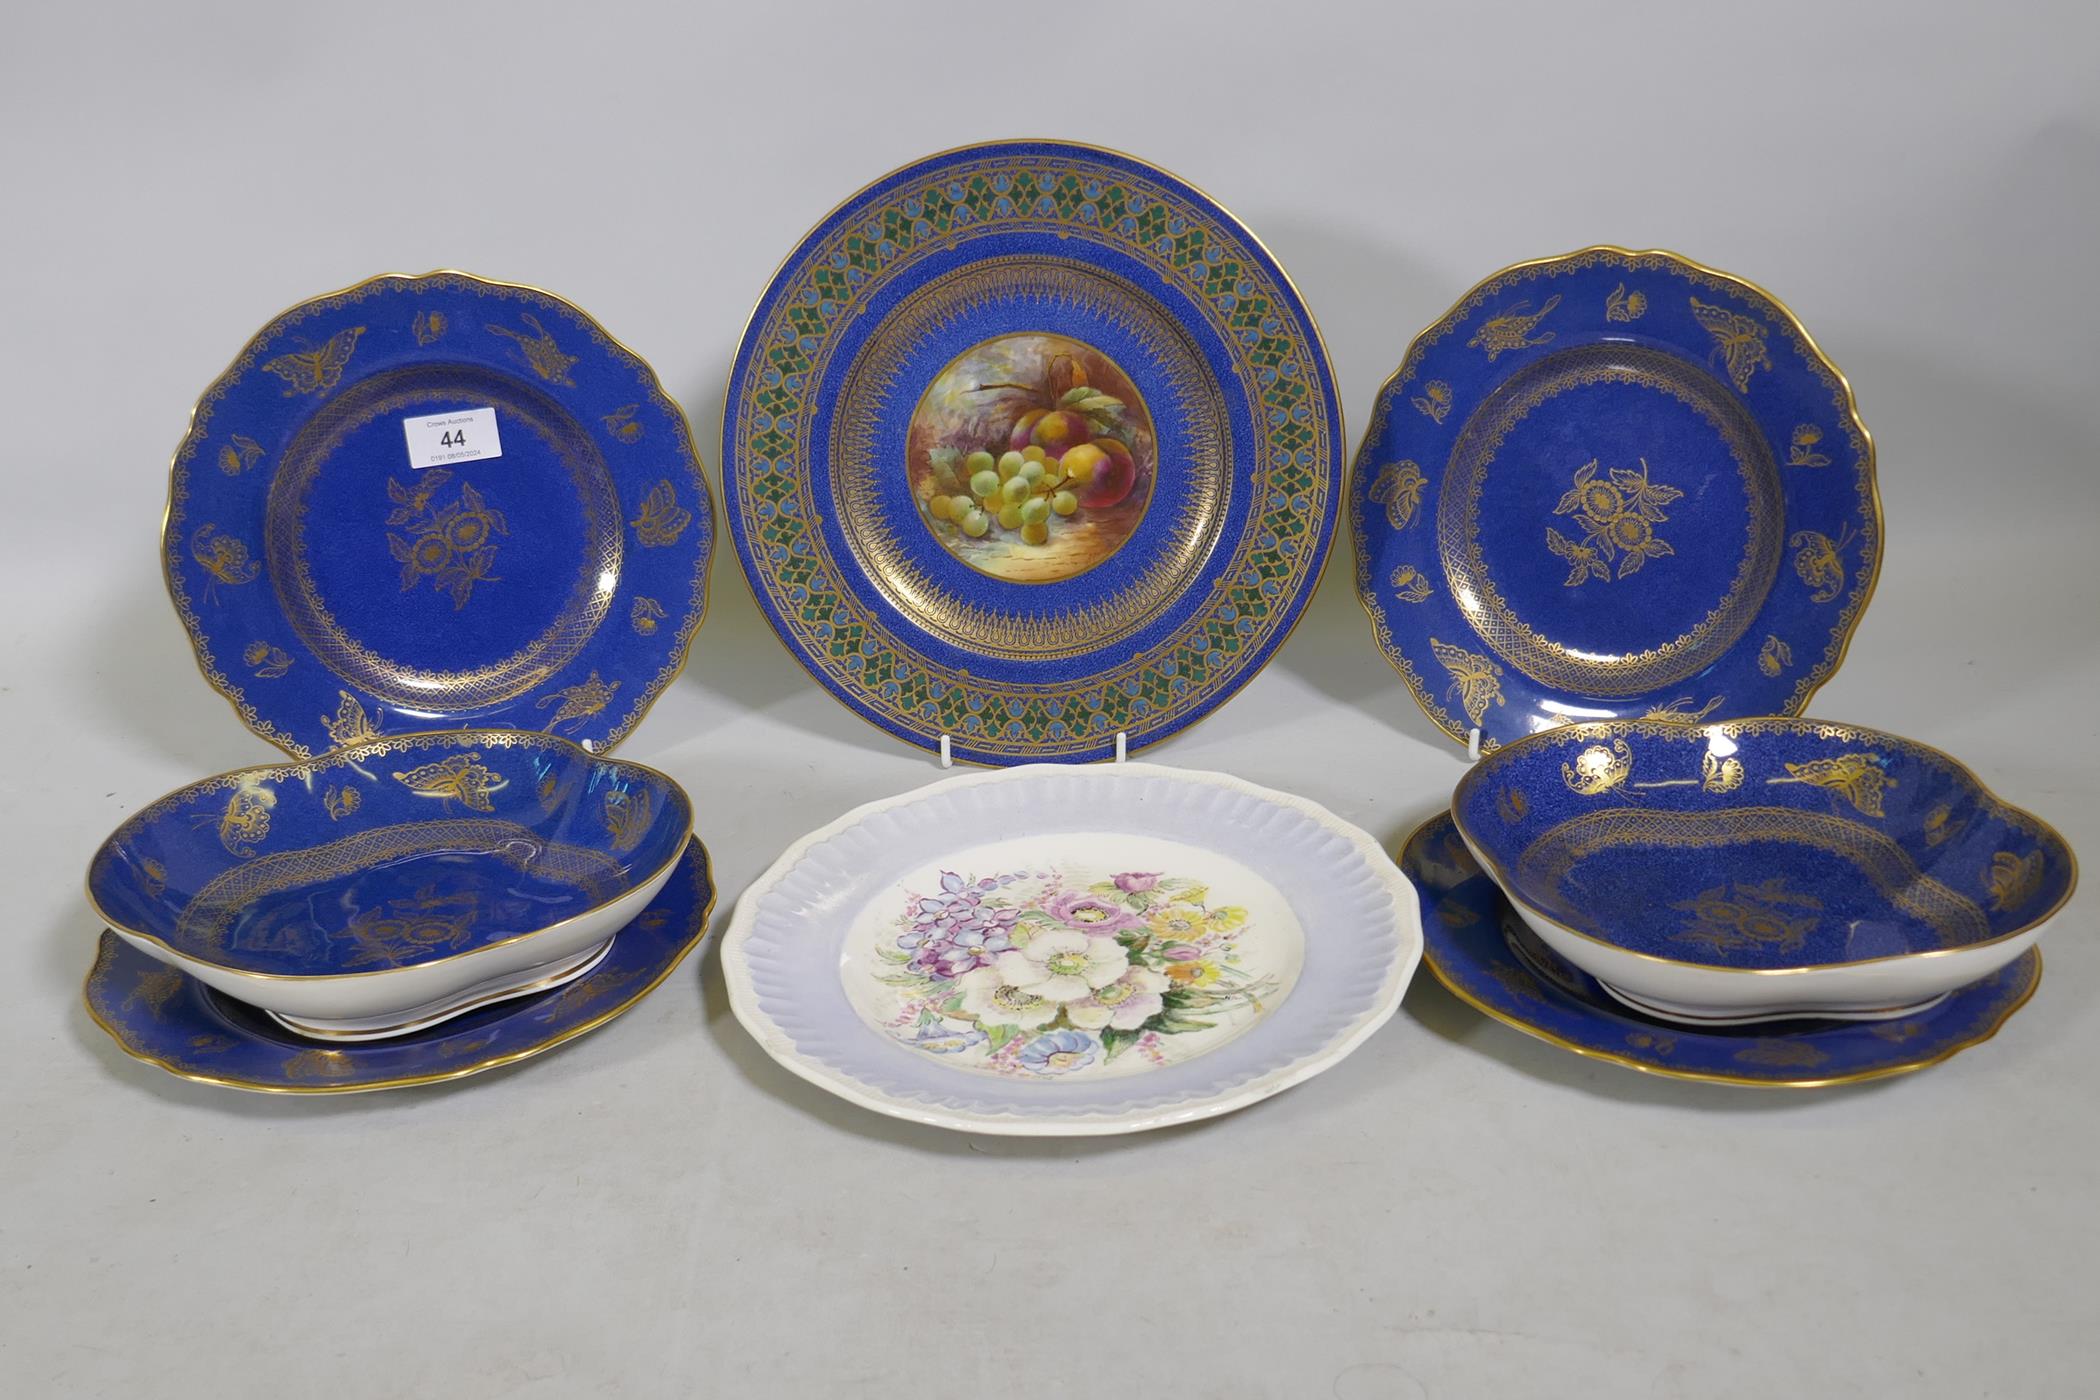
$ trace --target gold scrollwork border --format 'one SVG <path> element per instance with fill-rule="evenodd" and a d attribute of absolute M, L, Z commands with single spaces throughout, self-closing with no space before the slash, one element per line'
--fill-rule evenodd
<path fill-rule="evenodd" d="M 397 412 L 417 391 L 412 387 L 360 397 L 356 388 L 329 400 L 286 446 L 271 481 L 264 516 L 265 554 L 279 605 L 295 633 L 329 672 L 387 705 L 427 712 L 434 705 L 474 711 L 523 696 L 578 655 L 605 619 L 615 595 L 600 588 L 600 580 L 619 576 L 623 552 L 622 511 L 607 463 L 578 424 L 569 433 L 542 418 L 560 407 L 537 390 L 525 387 L 523 411 L 513 399 L 508 420 L 538 437 L 560 463 L 576 489 L 586 522 L 584 560 L 558 613 L 537 636 L 509 656 L 466 671 L 416 669 L 385 658 L 348 633 L 318 591 L 309 556 L 310 495 L 320 471 L 345 436 L 381 416 Z"/>
<path fill-rule="evenodd" d="M 236 917 L 258 899 L 368 870 L 402 858 L 451 850 L 483 850 L 520 872 L 529 867 L 538 877 L 576 890 L 601 905 L 631 887 L 620 862 L 605 852 L 549 839 L 518 823 L 500 819 L 455 817 L 392 825 L 356 832 L 317 846 L 272 853 L 231 867 L 202 886 L 177 917 L 175 935 L 222 954 L 226 935 Z"/>
<path fill-rule="evenodd" d="M 1580 914 L 1561 892 L 1575 865 L 1592 855 L 1625 846 L 1652 846 L 1666 851 L 1707 850 L 1756 841 L 1808 846 L 1849 862 L 1884 899 L 1931 928 L 1941 947 L 1971 947 L 1990 940 L 1989 921 L 1978 903 L 1923 872 L 1895 840 L 1881 832 L 1838 816 L 1788 807 L 1732 806 L 1693 811 L 1615 807 L 1579 814 L 1540 833 L 1527 844 L 1516 865 L 1519 886 L 1547 899 L 1557 922 L 1569 922 Z M 1686 957 L 1682 961 L 1708 965 L 1702 960 Z"/>
<path fill-rule="evenodd" d="M 1148 622 L 1187 587 L 1214 543 L 1229 497 L 1232 475 L 1224 409 L 1215 385 L 1205 381 L 1197 348 L 1136 286 L 1097 268 L 1031 256 L 983 260 L 930 283 L 905 298 L 847 374 L 833 409 L 835 461 L 831 507 L 862 554 L 865 574 L 899 611 L 942 636 L 1012 660 L 1075 655 L 1117 642 Z M 1127 588 L 1105 601 L 1060 607 L 1078 588 L 1033 589 L 1051 609 L 1022 615 L 985 608 L 934 582 L 898 537 L 898 522 L 886 513 L 852 510 L 849 501 L 872 499 L 881 477 L 902 472 L 904 463 L 876 461 L 872 413 L 851 413 L 854 403 L 888 401 L 896 392 L 903 359 L 958 309 L 1012 296 L 1079 302 L 1103 300 L 1087 283 L 1103 283 L 1112 315 L 1159 354 L 1177 407 L 1190 427 L 1192 458 L 1174 474 L 1191 488 L 1159 553 Z"/>
<path fill-rule="evenodd" d="M 1516 383 L 1517 394 L 1496 405 L 1491 421 L 1472 420 L 1456 445 L 1438 493 L 1438 539 L 1446 573 L 1477 601 L 1478 614 L 1468 614 L 1481 639 L 1496 653 L 1532 678 L 1563 689 L 1600 696 L 1637 694 L 1674 683 L 1702 669 L 1739 639 L 1761 606 L 1777 570 L 1784 535 L 1772 505 L 1781 488 L 1770 452 L 1738 404 L 1704 396 L 1658 372 L 1648 361 L 1664 358 L 1651 351 L 1594 345 L 1564 352 L 1579 358 L 1597 350 L 1593 363 L 1578 361 L 1532 383 Z M 1497 587 L 1488 568 L 1480 530 L 1480 504 L 1489 468 L 1507 437 L 1530 412 L 1557 393 L 1602 382 L 1628 382 L 1670 396 L 1700 416 L 1727 444 L 1747 500 L 1743 553 L 1723 598 L 1686 632 L 1655 647 L 1605 660 L 1587 659 L 1548 638 L 1518 616 Z"/>

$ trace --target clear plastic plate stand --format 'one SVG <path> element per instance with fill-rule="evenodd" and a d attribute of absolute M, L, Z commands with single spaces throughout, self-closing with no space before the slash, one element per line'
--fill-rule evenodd
<path fill-rule="evenodd" d="M 939 766 L 943 769 L 950 769 L 953 765 L 951 736 L 945 733 L 941 737 L 939 749 Z M 1127 731 L 1118 730 L 1116 737 L 1114 763 L 1122 763 L 1127 761 Z M 1478 731 L 1475 730 L 1475 757 L 1477 757 L 1477 747 Z"/>

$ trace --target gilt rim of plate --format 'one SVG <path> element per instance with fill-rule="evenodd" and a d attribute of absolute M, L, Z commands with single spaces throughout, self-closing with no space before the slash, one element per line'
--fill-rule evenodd
<path fill-rule="evenodd" d="M 718 894 L 707 849 L 697 836 L 690 838 L 670 881 L 639 917 L 615 936 L 602 962 L 584 976 L 553 990 L 471 1011 L 423 1031 L 388 1039 L 340 1043 L 299 1037 L 251 1009 L 124 943 L 113 931 L 103 930 L 81 993 L 88 1016 L 131 1058 L 193 1082 L 265 1094 L 305 1095 L 365 1093 L 455 1080 L 526 1060 L 593 1031 L 627 1012 L 671 976 L 705 939 Z M 270 1073 L 234 1073 L 215 1063 L 242 1046 L 284 1053 Z M 166 1041 L 151 1041 L 137 1026 L 140 1017 Z M 503 1031 L 521 1027 L 527 1032 L 506 1040 Z M 179 1025 L 168 1021 L 171 1006 L 183 1020 Z M 537 1027 L 528 1020 L 552 1010 Z M 683 923 L 670 928 L 682 905 Z"/>
<path fill-rule="evenodd" d="M 1811 1089 L 1868 1082 L 1929 1068 L 1991 1038 L 2032 998 L 2042 978 L 2042 953 L 2034 948 L 1988 978 L 1956 990 L 1930 1011 L 1897 1020 L 1794 1022 L 1710 1030 L 1646 1016 L 1616 1001 L 1589 977 L 1546 952 L 1557 966 L 1553 976 L 1511 951 L 1507 960 L 1484 963 L 1459 931 L 1491 919 L 1498 950 L 1509 951 L 1501 926 L 1521 923 L 1507 900 L 1465 849 L 1449 813 L 1439 813 L 1413 830 L 1393 857 L 1417 888 L 1425 939 L 1424 964 L 1451 995 L 1496 1022 L 1579 1056 L 1666 1078 L 1756 1088 Z M 1474 872 L 1455 881 L 1437 877 L 1422 857 L 1430 841 L 1443 841 L 1453 866 Z M 1561 975 L 1594 989 L 1579 997 L 1557 979 Z M 1856 1057 L 1842 1068 L 1831 1064 L 1834 1055 L 1852 1048 Z M 1708 1057 L 1706 1068 L 1686 1063 L 1687 1051 Z"/>
<path fill-rule="evenodd" d="M 808 230 L 775 270 L 746 323 L 727 381 L 722 453 L 727 524 L 746 577 L 776 636 L 821 685 L 859 717 L 911 744 L 977 765 L 1101 759 L 1116 752 L 1119 731 L 1131 750 L 1159 742 L 1210 715 L 1271 661 L 1302 616 L 1330 560 L 1345 476 L 1346 442 L 1342 407 L 1327 350 L 1312 311 L 1277 258 L 1230 209 L 1193 184 L 1136 156 L 1098 145 L 1052 138 L 1020 138 L 953 147 L 899 166 L 849 195 Z M 1223 316 L 1204 296 L 1172 281 L 1215 240 L 1258 280 L 1269 329 L 1289 333 L 1293 406 L 1271 413 L 1247 396 L 1227 409 L 1247 416 L 1243 455 L 1279 458 L 1273 472 L 1292 466 L 1263 425 L 1317 423 L 1302 451 L 1309 479 L 1301 489 L 1267 489 L 1263 511 L 1250 512 L 1238 541 L 1225 534 L 1214 541 L 1209 566 L 1165 605 L 1189 612 L 1159 641 L 1149 628 L 1095 649 L 1105 666 L 1065 679 L 1022 681 L 986 675 L 1019 658 L 945 640 L 897 608 L 871 573 L 844 587 L 821 512 L 786 512 L 745 498 L 756 475 L 772 475 L 772 462 L 749 445 L 776 417 L 753 406 L 767 384 L 761 349 L 825 343 L 856 316 L 838 313 L 817 336 L 782 335 L 791 297 L 816 257 L 861 229 L 883 230 L 872 214 L 887 200 L 911 228 L 940 180 L 971 164 L 997 160 L 1020 167 L 1058 165 L 1120 175 L 1171 211 L 1184 238 L 1190 214 L 1203 219 L 1192 258 L 1162 239 L 1155 274 L 1194 312 Z M 1288 539 L 1286 588 L 1250 566 L 1231 580 L 1217 561 L 1266 529 L 1271 540 Z M 775 576 L 792 551 L 764 535 L 789 515 L 807 513 L 816 525 L 792 542 L 817 577 L 816 591 Z M 967 241 L 982 220 L 912 234 L 901 263 L 884 263 L 881 276 L 917 268 L 919 257 Z M 1225 602 L 1207 611 L 1193 600 L 1226 589 L 1235 608 L 1258 601 L 1263 623 L 1245 643 Z M 1089 200 L 1055 230 L 1059 240 L 1102 237 L 1098 211 Z M 1232 394 L 1228 337 L 1218 334 L 1218 359 L 1203 346 L 1214 385 Z M 876 256 L 894 245 L 879 237 L 857 243 L 853 257 Z M 1055 218 L 1051 181 L 1034 209 Z M 789 482 L 829 478 L 830 462 Z M 829 263 L 844 278 L 848 255 L 839 250 Z M 1208 658 L 1222 648 L 1231 661 L 1215 668 Z M 798 404 L 822 398 L 822 380 Z M 915 638 L 948 656 L 931 658 Z"/>
<path fill-rule="evenodd" d="M 409 727 L 429 730 L 455 718 L 465 727 L 544 728 L 551 712 L 539 704 L 578 691 L 582 713 L 564 733 L 594 753 L 607 753 L 633 731 L 688 663 L 709 603 L 709 575 L 716 538 L 713 497 L 689 417 L 649 362 L 575 303 L 543 287 L 441 267 L 421 274 L 386 272 L 293 303 L 265 322 L 195 401 L 182 439 L 172 455 L 159 539 L 163 584 L 190 643 L 197 670 L 250 730 L 296 759 L 374 735 L 369 717 L 393 708 L 329 668 L 301 644 L 280 603 L 271 609 L 279 636 L 272 640 L 226 635 L 208 621 L 183 576 L 194 564 L 182 538 L 190 525 L 191 471 L 204 466 L 212 451 L 254 461 L 250 436 L 214 426 L 221 403 L 247 373 L 260 368 L 264 350 L 310 317 L 396 290 L 411 294 L 427 288 L 518 302 L 529 312 L 535 303 L 570 322 L 574 344 L 633 377 L 634 403 L 615 406 L 615 414 L 630 410 L 624 427 L 663 430 L 672 445 L 635 472 L 617 456 L 606 456 L 608 472 L 660 478 L 690 507 L 691 543 L 676 552 L 691 564 L 659 598 L 629 586 L 626 569 L 616 597 L 594 632 L 627 644 L 607 652 L 650 658 L 640 672 L 611 676 L 612 690 L 628 689 L 617 706 L 593 686 L 607 666 L 604 656 L 579 657 L 514 696 L 468 713 L 421 713 Z M 307 662 L 328 677 L 327 714 L 308 714 L 313 705 L 272 699 L 269 672 L 286 659 Z M 520 365 L 485 356 L 463 359 L 526 381 Z M 295 430 L 312 416 L 288 397 L 284 429 Z M 425 332 L 418 319 L 408 327 L 421 349 Z M 246 655 L 249 649 L 262 651 L 261 670 Z M 656 605 L 651 618 L 635 611 L 646 603 Z M 570 412 L 580 426 L 588 415 L 577 407 Z M 506 724 L 505 712 L 514 712 L 520 723 Z"/>
<path fill-rule="evenodd" d="M 1599 244 L 1564 254 L 1512 264 L 1483 279 L 1413 338 L 1399 365 L 1378 390 L 1370 424 L 1352 463 L 1348 510 L 1357 559 L 1355 586 L 1379 647 L 1425 715 L 1451 739 L 1466 745 L 1478 723 L 1482 751 L 1560 721 L 1552 711 L 1500 696 L 1507 679 L 1550 700 L 1570 699 L 1585 719 L 1725 717 L 1736 714 L 1799 714 L 1839 669 L 1878 581 L 1886 541 L 1873 438 L 1862 420 L 1850 382 L 1784 301 L 1756 283 L 1667 250 Z M 1489 300 L 1538 281 L 1607 266 L 1674 276 L 1760 313 L 1773 351 L 1788 353 L 1827 391 L 1838 441 L 1818 439 L 1805 450 L 1846 447 L 1854 497 L 1844 514 L 1859 564 L 1845 581 L 1837 614 L 1826 628 L 1797 628 L 1817 643 L 1804 667 L 1788 662 L 1777 676 L 1767 669 L 1767 631 L 1751 625 L 1701 673 L 1613 702 L 1557 689 L 1520 671 L 1455 613 L 1447 625 L 1478 654 L 1453 646 L 1457 667 L 1435 653 L 1445 645 L 1429 635 L 1431 625 L 1384 574 L 1373 540 L 1393 531 L 1370 496 L 1382 461 L 1414 463 L 1440 482 L 1448 459 L 1439 452 L 1398 447 L 1411 434 L 1442 430 L 1444 415 L 1454 416 L 1453 442 L 1468 420 L 1428 393 L 1440 384 L 1429 371 L 1439 351 L 1463 354 L 1467 341 L 1446 339 L 1488 309 Z M 1691 692 L 1723 664 L 1757 685 L 1709 705 Z M 1494 366 L 1483 399 L 1536 359 L 1523 345 L 1515 357 Z M 1647 298 L 1636 301 L 1629 317 L 1624 299 L 1607 296 L 1603 323 L 1637 325 Z M 1789 577 L 1787 547 L 1754 621 L 1762 619 Z M 1463 679 L 1468 672 L 1493 677 L 1492 697 L 1483 701 Z M 1769 441 L 1784 479 L 1789 445 L 1784 439 Z M 1708 345 L 1663 341 L 1696 360 Z M 1802 523 L 1790 518 L 1783 522 L 1782 545 Z M 1442 582 L 1443 566 L 1433 549 L 1427 565 Z M 1397 439 L 1394 450 L 1380 451 L 1390 431 Z M 1747 393 L 1737 387 L 1733 398 L 1747 408 Z M 1714 381 L 1727 390 L 1731 378 L 1716 372 Z M 1599 337 L 1579 344 L 1610 343 Z"/>

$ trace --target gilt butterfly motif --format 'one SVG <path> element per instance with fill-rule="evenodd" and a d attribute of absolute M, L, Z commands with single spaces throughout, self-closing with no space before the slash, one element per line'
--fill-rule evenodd
<path fill-rule="evenodd" d="M 285 380 L 285 397 L 328 392 L 339 383 L 365 327 L 356 325 L 338 332 L 319 348 L 285 353 L 264 362 L 262 369 Z"/>

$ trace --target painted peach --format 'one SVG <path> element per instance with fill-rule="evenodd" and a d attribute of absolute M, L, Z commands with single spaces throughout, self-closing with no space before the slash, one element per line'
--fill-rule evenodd
<path fill-rule="evenodd" d="M 1072 447 L 1088 442 L 1093 433 L 1087 419 L 1083 415 L 1067 410 L 1052 410 L 1041 415 L 1031 427 L 1029 438 L 1031 444 L 1041 447 L 1048 457 L 1057 458 Z"/>
<path fill-rule="evenodd" d="M 1102 438 L 1086 445 L 1101 458 L 1094 466 L 1091 480 L 1080 493 L 1080 505 L 1089 508 L 1107 508 L 1119 504 L 1130 495 L 1136 483 L 1137 470 L 1134 456 L 1123 442 L 1110 438 Z"/>
<path fill-rule="evenodd" d="M 1011 431 L 1009 439 L 1010 450 L 1023 451 L 1033 445 L 1031 434 L 1037 422 L 1045 416 L 1048 410 L 1038 408 L 1027 411 L 1018 419 Z M 1039 455 L 1043 449 L 1038 448 Z"/>

